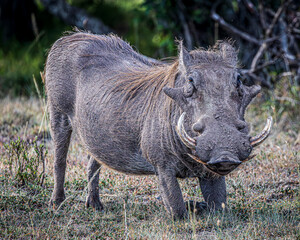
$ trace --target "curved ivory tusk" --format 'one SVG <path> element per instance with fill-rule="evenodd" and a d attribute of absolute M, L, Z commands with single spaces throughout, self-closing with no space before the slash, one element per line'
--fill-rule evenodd
<path fill-rule="evenodd" d="M 258 135 L 254 137 L 251 137 L 250 139 L 250 143 L 252 147 L 255 147 L 262 143 L 265 139 L 269 136 L 273 120 L 271 116 L 269 116 L 267 120 L 267 122 L 262 132 Z"/>
<path fill-rule="evenodd" d="M 183 123 L 184 123 L 184 118 L 186 113 L 184 111 L 178 120 L 176 128 L 176 131 L 181 140 L 188 148 L 195 149 L 196 147 L 196 141 L 186 133 Z"/>
<path fill-rule="evenodd" d="M 201 159 L 191 154 L 186 154 L 194 160 L 205 165 L 207 165 L 207 163 L 202 161 Z"/>
<path fill-rule="evenodd" d="M 243 162 L 243 163 L 248 161 L 255 157 L 257 154 L 254 154 L 250 156 L 241 162 Z"/>

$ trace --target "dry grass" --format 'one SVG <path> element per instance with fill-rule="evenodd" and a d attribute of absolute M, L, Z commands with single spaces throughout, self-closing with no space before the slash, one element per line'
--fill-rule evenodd
<path fill-rule="evenodd" d="M 67 199 L 59 210 L 48 209 L 48 204 L 53 186 L 52 165 L 52 141 L 45 141 L 50 153 L 46 157 L 46 178 L 43 187 L 34 182 L 20 186 L 8 171 L 8 157 L 3 144 L 19 136 L 25 139 L 32 139 L 37 135 L 39 142 L 48 137 L 48 126 L 46 121 L 42 124 L 43 112 L 40 101 L 36 99 L 7 99 L 0 101 L 0 239 L 144 239 L 300 239 L 299 226 L 300 215 L 299 190 L 299 154 L 300 144 L 297 140 L 299 127 L 299 118 L 295 120 L 285 117 L 281 117 L 281 122 L 275 123 L 272 136 L 257 150 L 257 157 L 242 166 L 227 177 L 229 212 L 208 213 L 201 216 L 190 215 L 189 219 L 182 221 L 174 221 L 166 215 L 166 211 L 158 197 L 159 195 L 156 177 L 137 177 L 124 175 L 106 168 L 102 168 L 100 178 L 101 199 L 105 206 L 105 211 L 100 213 L 84 207 L 87 186 L 86 173 L 87 158 L 83 149 L 74 140 L 70 148 L 65 186 Z M 185 200 L 203 201 L 196 179 L 179 180 Z M 258 124 L 253 127 L 256 131 L 261 128 L 266 112 L 259 101 L 250 109 L 247 118 Z M 272 114 L 277 115 L 276 108 Z"/>

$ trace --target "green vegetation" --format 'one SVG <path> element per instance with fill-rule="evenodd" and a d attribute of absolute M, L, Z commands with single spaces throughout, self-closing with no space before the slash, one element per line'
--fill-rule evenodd
<path fill-rule="evenodd" d="M 36 93 L 32 78 L 35 77 L 40 87 L 43 86 L 40 74 L 43 70 L 46 59 L 47 53 L 53 43 L 67 31 L 71 31 L 73 29 L 51 15 L 39 3 L 38 8 L 38 12 L 36 17 L 38 26 L 40 25 L 42 29 L 38 29 L 34 41 L 21 42 L 13 38 L 6 42 L 0 42 L 0 97 L 4 97 L 8 94 L 12 96 L 25 95 L 29 96 Z M 170 32 L 164 33 L 161 28 L 156 28 L 153 12 L 149 12 L 145 6 L 140 3 L 144 2 L 140 0 L 130 1 L 85 1 L 77 0 L 69 2 L 76 6 L 86 9 L 89 14 L 101 17 L 104 23 L 111 27 L 115 32 L 133 45 L 135 49 L 146 55 L 154 57 L 162 57 L 175 55 L 176 51 L 173 38 Z"/>
<path fill-rule="evenodd" d="M 64 26 L 61 22 L 55 19 L 50 23 L 57 27 L 54 29 L 41 31 L 36 37 L 35 41 L 21 43 L 15 39 L 9 41 L 1 44 L 3 46 L 0 50 L 0 97 L 2 98 L 7 95 L 16 96 L 20 95 L 27 96 L 36 94 L 35 87 L 33 83 L 33 76 L 36 78 L 39 86 L 43 86 L 41 77 L 39 72 L 43 71 L 45 61 L 48 50 L 57 38 L 64 32 L 71 29 L 70 27 Z"/>
<path fill-rule="evenodd" d="M 52 143 L 49 139 L 49 131 L 44 113 L 45 105 L 37 99 L 3 99 L 0 104 L 0 111 L 4 114 L 0 116 L 0 233 L 0 239 L 83 239 L 247 239 L 296 239 L 300 238 L 299 225 L 300 218 L 299 179 L 299 155 L 300 139 L 298 134 L 299 124 L 299 115 L 277 118 L 286 114 L 286 110 L 296 113 L 296 106 L 281 110 L 274 107 L 276 103 L 271 100 L 266 103 L 260 95 L 248 112 L 247 119 L 254 124 L 254 133 L 263 126 L 266 114 L 272 113 L 276 120 L 271 137 L 256 151 L 257 157 L 246 163 L 227 177 L 228 195 L 228 211 L 196 216 L 192 212 L 189 219 L 182 221 L 173 221 L 167 215 L 159 196 L 156 176 L 142 177 L 124 175 L 102 167 L 99 186 L 102 200 L 105 207 L 104 212 L 96 212 L 84 207 L 87 183 L 87 155 L 75 140 L 71 143 L 66 178 L 66 199 L 61 208 L 54 210 L 48 207 L 53 185 L 53 152 Z M 185 200 L 203 201 L 197 179 L 188 179 L 180 181 Z M 16 159 L 20 159 L 25 166 L 20 172 Z M 37 165 L 41 162 L 45 162 L 45 168 Z M 26 149 L 21 155 L 19 149 Z M 19 179 L 18 172 L 24 177 Z M 41 143 L 49 153 L 47 155 Z M 32 164 L 37 171 L 32 171 Z M 43 182 L 39 176 L 44 176 Z M 26 177 L 26 181 L 21 180 Z"/>
<path fill-rule="evenodd" d="M 8 166 L 9 171 L 9 175 L 11 176 L 15 183 L 22 186 L 27 185 L 30 183 L 34 184 L 39 183 L 43 185 L 44 178 L 45 172 L 45 162 L 44 160 L 47 154 L 44 150 L 44 146 L 42 144 L 38 144 L 36 138 L 28 143 L 24 140 L 21 140 L 19 136 L 18 139 L 10 141 L 9 143 L 4 145 L 6 151 L 8 156 L 7 162 L 3 162 Z"/>
<path fill-rule="evenodd" d="M 233 38 L 237 42 L 236 47 L 240 49 L 239 53 L 242 66 L 249 69 L 258 50 L 259 44 L 255 45 L 226 29 L 222 25 L 211 18 L 213 13 L 219 14 L 229 25 L 229 29 L 235 28 L 254 38 L 261 43 L 266 36 L 262 22 L 270 23 L 274 20 L 273 15 L 284 5 L 282 1 L 264 1 L 262 5 L 256 2 L 251 6 L 248 1 L 213 1 L 195 0 L 188 2 L 167 0 L 163 1 L 153 0 L 135 0 L 131 1 L 115 0 L 67 0 L 66 2 L 85 11 L 90 15 L 99 19 L 115 33 L 127 40 L 135 49 L 148 56 L 157 58 L 173 57 L 176 53 L 175 38 L 185 39 L 185 44 L 190 50 L 196 47 L 205 47 L 212 46 L 219 39 Z M 40 74 L 43 70 L 47 52 L 53 43 L 67 31 L 71 31 L 73 28 L 49 13 L 40 0 L 30 0 L 23 2 L 19 0 L 12 0 L 0 5 L 0 10 L 7 7 L 20 11 L 27 16 L 25 20 L 19 16 L 18 20 L 7 16 L 9 24 L 2 22 L 2 17 L 7 21 L 4 14 L 0 16 L 0 62 L 0 99 L 6 95 L 15 96 L 30 96 L 35 94 L 35 87 L 32 81 L 34 75 L 39 86 L 43 86 Z M 299 47 L 296 35 L 291 36 L 283 35 L 295 31 L 297 34 L 297 21 L 296 14 L 299 8 L 295 1 L 291 1 L 287 12 L 283 11 L 279 22 L 273 26 L 273 31 L 269 32 L 270 37 L 278 40 L 272 42 L 261 56 L 259 61 L 254 64 L 257 68 L 253 73 L 245 72 L 248 84 L 258 83 L 265 87 L 276 88 L 283 72 L 293 75 L 293 85 L 299 85 L 299 80 L 296 76 L 298 67 L 297 54 Z M 280 29 L 281 25 L 287 27 L 283 33 Z M 62 7 L 57 0 L 56 7 Z M 19 14 L 12 11 L 13 16 Z"/>

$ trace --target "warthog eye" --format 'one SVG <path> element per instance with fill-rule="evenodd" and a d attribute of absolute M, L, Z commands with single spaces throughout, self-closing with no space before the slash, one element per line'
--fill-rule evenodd
<path fill-rule="evenodd" d="M 237 79 L 236 85 L 238 89 L 242 83 L 242 78 L 240 74 L 238 74 Z"/>
<path fill-rule="evenodd" d="M 191 97 L 193 94 L 195 90 L 195 88 L 194 81 L 192 77 L 188 77 L 188 82 L 189 82 L 188 86 L 185 87 L 185 89 L 184 93 L 185 97 Z"/>

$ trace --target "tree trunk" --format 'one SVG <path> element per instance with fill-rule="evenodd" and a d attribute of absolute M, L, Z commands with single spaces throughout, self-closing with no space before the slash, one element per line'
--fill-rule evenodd
<path fill-rule="evenodd" d="M 79 8 L 70 5 L 64 0 L 41 0 L 41 2 L 48 11 L 55 16 L 59 17 L 60 19 L 66 23 L 77 27 L 77 28 L 91 31 L 93 33 L 102 34 L 111 32 L 113 31 L 100 20 L 96 18 L 91 16 L 85 11 Z"/>

